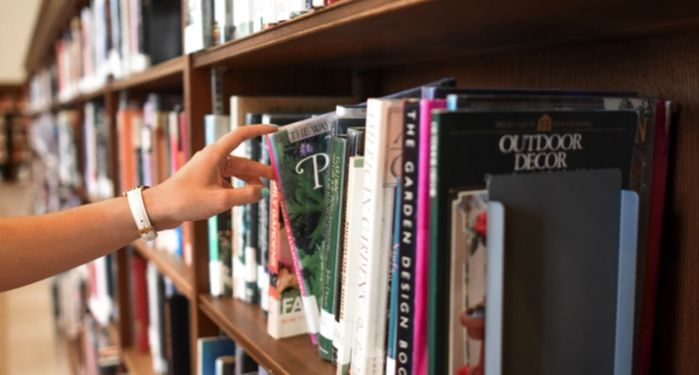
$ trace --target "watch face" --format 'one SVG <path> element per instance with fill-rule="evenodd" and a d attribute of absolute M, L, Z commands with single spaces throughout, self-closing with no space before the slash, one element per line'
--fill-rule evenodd
<path fill-rule="evenodd" d="M 145 241 L 153 241 L 157 236 L 157 232 L 151 227 L 142 230 L 141 235 L 141 239 Z"/>

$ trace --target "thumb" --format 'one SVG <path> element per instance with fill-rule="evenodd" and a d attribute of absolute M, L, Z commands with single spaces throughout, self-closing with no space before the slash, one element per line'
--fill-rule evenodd
<path fill-rule="evenodd" d="M 248 184 L 243 187 L 225 190 L 226 197 L 226 201 L 229 207 L 246 204 L 255 203 L 268 196 L 269 194 L 269 189 L 263 186 L 258 185 Z"/>

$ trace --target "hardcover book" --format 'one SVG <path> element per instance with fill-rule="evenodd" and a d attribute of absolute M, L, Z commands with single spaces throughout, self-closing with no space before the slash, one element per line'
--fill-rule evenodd
<path fill-rule="evenodd" d="M 637 245 L 638 199 L 636 192 L 622 191 L 620 170 L 607 170 L 543 173 L 493 176 L 488 181 L 488 194 L 493 205 L 502 207 L 501 214 L 488 209 L 488 289 L 486 339 L 486 368 L 489 373 L 518 374 L 525 368 L 533 373 L 600 374 L 632 374 L 634 295 Z"/>
<path fill-rule="evenodd" d="M 449 326 L 462 318 L 449 312 L 450 297 L 456 288 L 449 281 L 459 282 L 449 275 L 454 251 L 463 251 L 461 247 L 450 248 L 451 230 L 451 205 L 460 192 L 483 189 L 486 174 L 518 173 L 588 169 L 616 168 L 622 171 L 623 185 L 628 186 L 634 150 L 634 141 L 639 114 L 633 111 L 504 111 L 500 112 L 462 111 L 452 112 L 434 111 L 431 132 L 431 174 L 430 181 L 431 215 L 429 333 L 429 374 L 443 374 L 450 368 L 458 368 L 467 364 L 457 362 L 447 346 L 449 342 L 456 342 L 453 331 L 449 331 Z M 473 273 L 469 278 L 469 283 L 473 282 Z M 449 353 L 446 362 L 443 353 Z M 435 249 L 449 249 L 449 251 L 439 251 Z M 457 168 L 461 172 L 453 173 Z M 465 352 L 460 358 L 466 358 Z"/>

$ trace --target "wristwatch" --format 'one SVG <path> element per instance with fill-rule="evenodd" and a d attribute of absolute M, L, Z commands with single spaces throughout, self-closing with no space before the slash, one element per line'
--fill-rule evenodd
<path fill-rule="evenodd" d="M 139 186 L 125 193 L 129 204 L 130 210 L 137 227 L 141 239 L 145 241 L 152 241 L 157 237 L 157 233 L 155 229 L 151 224 L 147 214 L 143 199 L 142 192 L 148 188 L 148 186 Z"/>

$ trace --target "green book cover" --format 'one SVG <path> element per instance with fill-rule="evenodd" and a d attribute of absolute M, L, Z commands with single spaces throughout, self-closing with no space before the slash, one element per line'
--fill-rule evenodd
<path fill-rule="evenodd" d="M 324 226 L 322 249 L 322 292 L 320 298 L 321 309 L 320 324 L 319 351 L 323 359 L 334 361 L 336 352 L 333 342 L 335 334 L 335 312 L 339 296 L 336 291 L 339 280 L 339 261 L 341 257 L 341 230 L 343 206 L 342 198 L 347 145 L 346 139 L 337 135 L 326 136 L 330 158 L 329 174 L 327 183 L 325 187 L 324 206 L 321 222 Z"/>
<path fill-rule="evenodd" d="M 322 262 L 323 228 L 321 217 L 323 213 L 324 189 L 330 165 L 330 157 L 327 150 L 328 146 L 325 138 L 332 130 L 336 122 L 336 116 L 333 112 L 281 127 L 279 131 L 269 136 L 269 143 L 272 153 L 272 163 L 283 197 L 283 213 L 290 230 L 289 237 L 306 313 L 310 333 L 314 338 L 319 328 L 319 301 L 322 291 Z"/>

